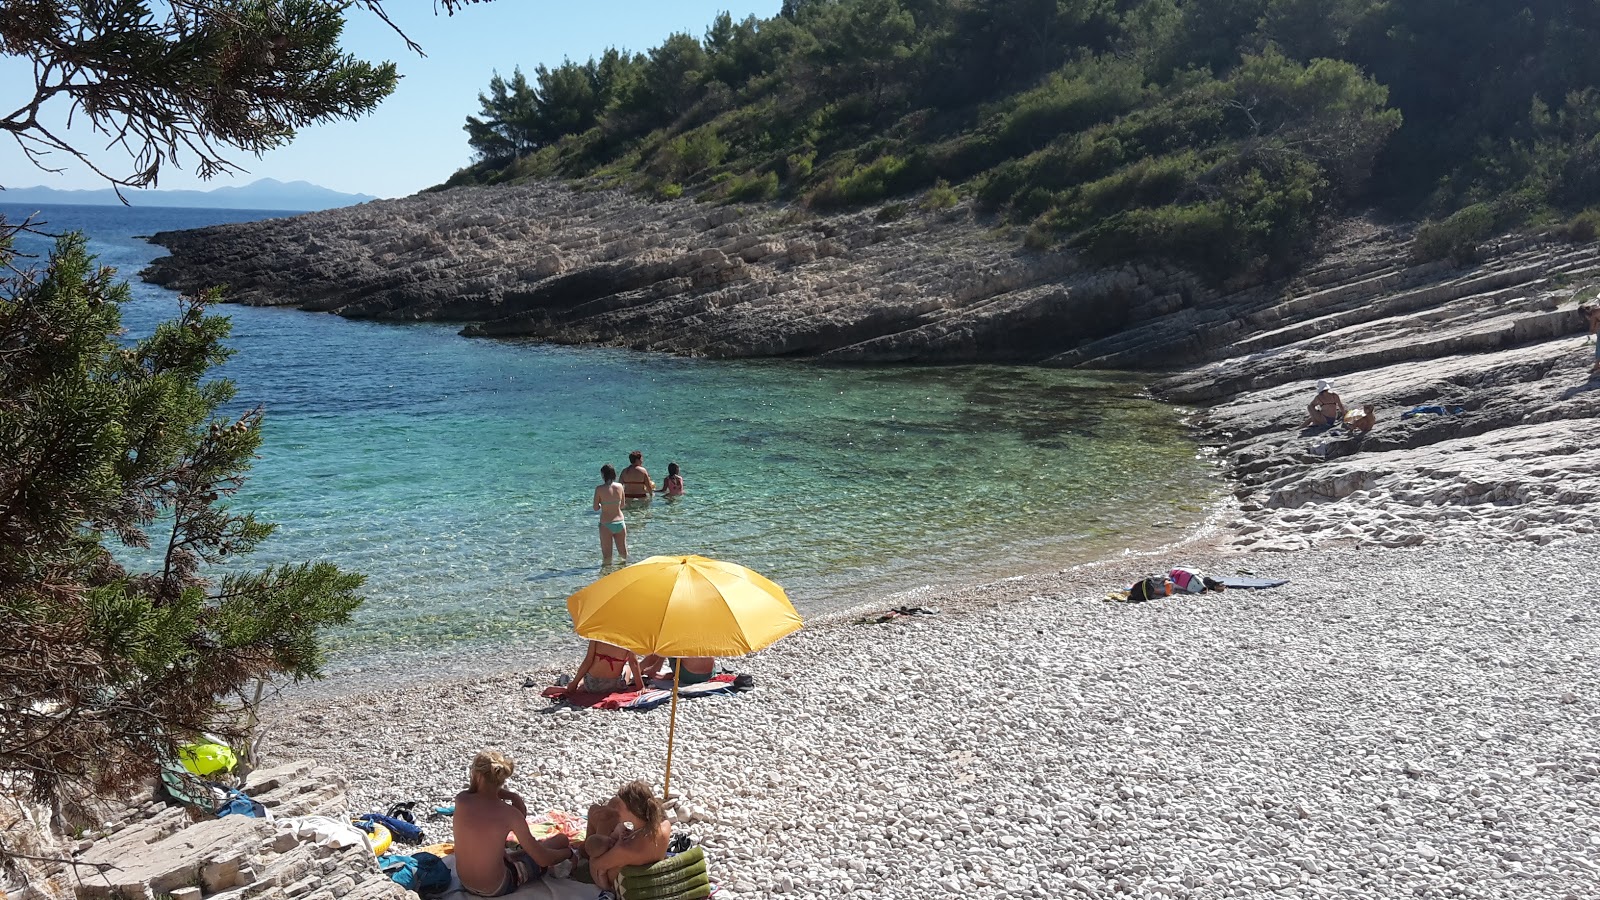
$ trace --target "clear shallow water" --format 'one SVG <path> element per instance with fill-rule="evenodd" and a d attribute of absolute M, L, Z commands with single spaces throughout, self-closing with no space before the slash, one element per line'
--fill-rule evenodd
<path fill-rule="evenodd" d="M 229 307 L 238 354 L 222 371 L 239 385 L 239 405 L 266 407 L 263 453 L 238 501 L 281 528 L 255 557 L 257 564 L 321 557 L 368 575 L 367 601 L 354 625 L 333 636 L 340 670 L 475 647 L 532 649 L 571 645 L 564 598 L 599 575 L 597 519 L 588 506 L 600 463 L 625 466 L 627 451 L 639 448 L 658 483 L 671 460 L 682 464 L 689 496 L 627 512 L 631 556 L 695 552 L 739 561 L 782 583 L 803 613 L 816 614 L 917 585 L 967 582 L 1020 571 L 1052 569 L 1163 535 L 1197 519 L 1210 493 L 1210 467 L 1198 460 L 1172 409 L 1141 398 L 1139 381 L 1125 376 L 1004 367 L 834 368 L 791 362 L 714 362 L 617 351 L 463 339 L 452 326 L 375 324 L 289 310 Z M 51 227 L 84 229 L 102 259 L 129 277 L 162 251 L 133 235 L 271 215 L 241 211 L 45 207 Z M 174 294 L 134 280 L 135 299 L 123 313 L 130 335 L 143 334 L 176 309 Z M 26 208 L 0 204 L 11 219 Z"/>

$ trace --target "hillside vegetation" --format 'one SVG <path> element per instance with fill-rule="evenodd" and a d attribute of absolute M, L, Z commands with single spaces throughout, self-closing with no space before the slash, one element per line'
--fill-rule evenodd
<path fill-rule="evenodd" d="M 964 196 L 1021 227 L 1033 247 L 1064 241 L 1102 262 L 1156 255 L 1221 280 L 1282 274 L 1300 260 L 1326 216 L 1360 204 L 1435 219 L 1418 241 L 1418 253 L 1465 256 L 1492 229 L 1574 216 L 1574 236 L 1592 238 L 1594 217 L 1582 215 L 1600 196 L 1600 53 L 1600 7 L 1581 0 L 1532 0 L 1517 4 L 1433 0 L 788 0 L 777 17 L 736 22 L 724 13 L 699 37 L 679 33 L 645 53 L 610 50 L 600 58 L 494 77 L 465 129 L 478 161 L 446 184 L 497 184 L 555 175 L 711 202 L 785 200 L 821 210 L 860 206 L 912 194 L 929 206 L 955 205 Z"/>

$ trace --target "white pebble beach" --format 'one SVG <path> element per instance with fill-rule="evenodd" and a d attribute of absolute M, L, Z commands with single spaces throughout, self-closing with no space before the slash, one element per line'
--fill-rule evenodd
<path fill-rule="evenodd" d="M 673 766 L 676 826 L 706 846 L 720 897 L 1537 898 L 1589 900 L 1600 896 L 1600 639 L 1593 590 L 1600 540 L 1588 534 L 1542 547 L 1460 543 L 1416 549 L 1346 549 L 1240 554 L 1203 542 L 954 591 L 922 592 L 910 601 L 941 612 L 860 625 L 847 616 L 809 626 L 733 667 L 756 676 L 755 691 L 680 703 Z M 550 684 L 558 668 L 428 682 L 372 694 L 292 694 L 269 709 L 271 757 L 319 759 L 346 774 L 357 811 L 418 799 L 422 808 L 451 802 L 476 751 L 499 747 L 518 762 L 512 783 L 533 809 L 581 812 L 631 778 L 662 782 L 669 711 L 569 711 L 523 683 Z M 1139 605 L 1106 602 L 1107 592 L 1183 561 L 1215 574 L 1251 573 L 1292 579 L 1284 588 L 1167 598 Z M 425 820 L 429 839 L 449 839 L 449 819 Z"/>

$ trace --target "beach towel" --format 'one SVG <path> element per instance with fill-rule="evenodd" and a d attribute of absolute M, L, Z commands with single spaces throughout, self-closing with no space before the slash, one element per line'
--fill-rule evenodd
<path fill-rule="evenodd" d="M 550 686 L 541 692 L 542 697 L 563 701 L 575 707 L 602 709 L 621 709 L 639 697 L 642 691 L 625 691 L 601 694 L 580 691 L 568 693 L 561 686 Z"/>
<path fill-rule="evenodd" d="M 500 900 L 599 900 L 603 896 L 611 896 L 600 891 L 595 885 L 578 882 L 567 878 L 546 874 L 545 876 L 523 885 Z M 455 872 L 455 857 L 451 854 L 442 860 L 453 873 L 449 889 L 442 895 L 441 900 L 481 900 L 463 889 Z"/>
<path fill-rule="evenodd" d="M 536 840 L 541 840 L 559 833 L 565 835 L 574 843 L 581 842 L 586 838 L 587 819 L 561 810 L 549 810 L 539 816 L 529 816 L 528 821 L 530 832 Z"/>
<path fill-rule="evenodd" d="M 1219 579 L 1226 588 L 1235 589 L 1261 589 L 1278 587 L 1289 583 L 1289 579 L 1272 579 L 1248 577 L 1226 577 Z"/>
<path fill-rule="evenodd" d="M 1459 406 L 1419 405 L 1401 414 L 1400 419 L 1408 419 L 1414 416 L 1426 414 L 1437 415 L 1459 415 L 1465 411 L 1463 407 Z"/>
<path fill-rule="evenodd" d="M 652 681 L 652 685 L 664 684 L 666 687 L 653 687 L 644 691 L 625 691 L 606 694 L 596 694 L 585 692 L 563 693 L 563 688 L 555 686 L 544 689 L 540 695 L 552 699 L 562 700 L 576 707 L 599 709 L 620 709 L 643 710 L 652 709 L 671 700 L 671 683 Z M 680 687 L 679 692 L 680 699 L 710 694 L 725 694 L 732 691 L 735 675 L 727 673 L 714 676 L 712 681 Z"/>

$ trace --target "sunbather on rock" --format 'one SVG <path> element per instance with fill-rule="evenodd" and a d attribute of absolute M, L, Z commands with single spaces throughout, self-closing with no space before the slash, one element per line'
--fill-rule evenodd
<path fill-rule="evenodd" d="M 1591 370 L 1591 375 L 1600 375 L 1600 304 L 1592 305 L 1586 305 L 1580 307 L 1580 311 L 1585 317 L 1588 331 L 1595 344 L 1594 360 Z"/>
<path fill-rule="evenodd" d="M 476 756 L 469 770 L 469 788 L 456 796 L 453 826 L 458 877 L 467 892 L 478 896 L 495 897 L 507 894 L 543 875 L 545 868 L 570 857 L 569 841 L 565 835 L 557 834 L 541 842 L 534 839 L 528 826 L 526 804 L 521 796 L 503 787 L 514 771 L 514 762 L 501 751 L 485 750 Z M 507 851 L 506 846 L 507 833 L 515 835 L 521 849 Z"/>
<path fill-rule="evenodd" d="M 1360 414 L 1350 413 L 1346 415 L 1345 422 L 1346 427 L 1354 431 L 1365 433 L 1373 428 L 1376 422 L 1375 405 L 1367 404 L 1363 406 Z"/>
<path fill-rule="evenodd" d="M 661 802 L 647 783 L 637 780 L 623 786 L 616 795 L 604 804 L 596 804 L 590 808 L 586 839 L 581 850 L 589 859 L 590 872 L 596 885 L 605 890 L 612 890 L 619 870 L 626 866 L 651 864 L 664 859 L 671 839 L 671 829 Z"/>
<path fill-rule="evenodd" d="M 1336 425 L 1342 422 L 1347 411 L 1346 406 L 1327 380 L 1318 380 L 1317 385 L 1317 393 L 1308 407 L 1308 417 L 1303 427 L 1319 426 L 1323 427 Z"/>

